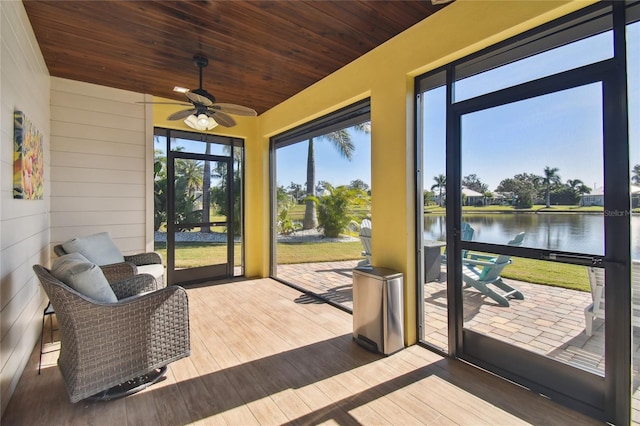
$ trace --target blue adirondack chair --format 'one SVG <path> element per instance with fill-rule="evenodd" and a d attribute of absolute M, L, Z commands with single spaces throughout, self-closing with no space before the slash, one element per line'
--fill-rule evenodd
<path fill-rule="evenodd" d="M 469 223 L 465 222 L 462 222 L 461 229 L 461 240 L 470 241 L 473 239 L 474 234 L 474 230 Z"/>
<path fill-rule="evenodd" d="M 472 241 L 474 234 L 474 228 L 470 226 L 468 222 L 462 222 L 461 227 L 461 240 L 468 241 Z M 441 257 L 441 263 L 446 263 L 447 259 L 447 253 L 446 248 Z M 463 258 L 467 256 L 468 250 L 463 250 L 462 253 Z"/>
<path fill-rule="evenodd" d="M 509 298 L 514 298 L 522 301 L 524 297 L 520 291 L 505 283 L 502 279 L 500 275 L 504 267 L 512 263 L 510 256 L 504 255 L 500 255 L 496 257 L 470 253 L 467 257 L 463 259 L 463 280 L 466 287 L 472 287 L 499 303 L 501 306 L 509 307 Z M 515 238 L 508 242 L 509 245 L 521 245 L 524 239 L 525 233 L 523 232 L 518 234 Z M 491 285 L 503 291 L 500 293 L 489 287 Z"/>
<path fill-rule="evenodd" d="M 463 258 L 468 258 L 476 260 L 481 260 L 494 261 L 496 258 L 496 256 L 487 255 L 483 255 L 475 253 L 467 253 L 463 255 Z M 507 243 L 507 245 L 514 246 L 519 246 L 523 244 L 524 238 L 526 234 L 525 232 L 520 232 L 522 233 L 517 234 L 514 238 Z"/>

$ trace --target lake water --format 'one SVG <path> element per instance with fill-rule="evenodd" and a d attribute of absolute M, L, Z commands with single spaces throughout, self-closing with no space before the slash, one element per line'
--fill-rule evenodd
<path fill-rule="evenodd" d="M 599 214 L 528 214 L 475 214 L 463 215 L 463 221 L 468 222 L 474 229 L 474 241 L 500 244 L 504 244 L 520 232 L 526 232 L 524 246 L 528 247 L 600 255 L 604 255 L 604 216 Z M 425 215 L 424 230 L 425 239 L 444 240 L 446 230 L 445 219 L 443 215 L 429 215 Z M 632 258 L 640 259 L 640 217 L 632 216 L 631 224 L 632 230 Z"/>

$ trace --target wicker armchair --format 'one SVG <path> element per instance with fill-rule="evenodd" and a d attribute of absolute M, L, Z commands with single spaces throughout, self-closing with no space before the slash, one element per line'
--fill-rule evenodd
<path fill-rule="evenodd" d="M 124 255 L 125 262 L 103 265 L 100 266 L 107 279 L 110 283 L 119 281 L 141 273 L 145 273 L 144 268 L 140 271 L 138 267 L 142 267 L 146 265 L 162 265 L 162 259 L 159 253 L 155 252 L 147 252 L 131 255 Z M 62 256 L 68 254 L 61 245 L 55 245 L 53 249 L 55 254 L 58 256 Z M 163 273 L 162 277 L 157 277 L 159 286 L 164 286 L 165 282 L 165 277 Z"/>
<path fill-rule="evenodd" d="M 47 268 L 34 264 L 33 269 L 41 282 L 56 312 L 60 331 L 61 349 L 58 362 L 71 402 L 74 403 L 151 372 L 172 362 L 190 355 L 189 315 L 187 293 L 182 287 L 172 286 L 147 293 L 139 293 L 156 289 L 156 281 L 151 275 L 143 274 L 136 275 L 126 280 L 110 284 L 119 300 L 115 303 L 102 303 L 94 301 L 74 290 L 54 277 Z"/>

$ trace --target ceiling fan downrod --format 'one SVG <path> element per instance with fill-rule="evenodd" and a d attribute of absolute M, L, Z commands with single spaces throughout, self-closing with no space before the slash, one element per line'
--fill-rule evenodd
<path fill-rule="evenodd" d="M 202 89 L 203 87 L 203 68 L 207 66 L 208 64 L 208 58 L 204 56 L 200 55 L 195 55 L 193 58 L 195 64 L 199 69 L 199 88 Z"/>

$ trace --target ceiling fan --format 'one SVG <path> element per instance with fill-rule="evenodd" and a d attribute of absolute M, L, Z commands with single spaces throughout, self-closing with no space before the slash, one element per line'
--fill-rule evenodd
<path fill-rule="evenodd" d="M 226 127 L 232 127 L 237 124 L 235 120 L 230 114 L 245 116 L 257 116 L 256 111 L 250 108 L 238 105 L 226 103 L 217 103 L 215 97 L 203 88 L 203 68 L 208 65 L 208 60 L 205 56 L 195 55 L 193 58 L 195 64 L 199 69 L 199 88 L 192 90 L 185 90 L 184 93 L 191 105 L 184 103 L 162 102 L 151 102 L 154 103 L 173 104 L 177 105 L 190 106 L 190 108 L 175 112 L 166 118 L 171 121 L 184 119 L 185 124 L 197 130 L 210 130 L 219 125 Z"/>

